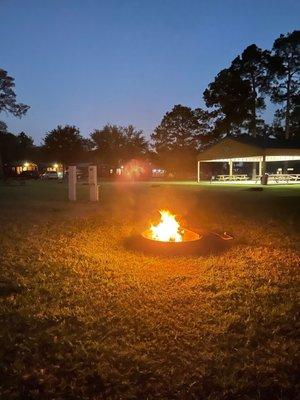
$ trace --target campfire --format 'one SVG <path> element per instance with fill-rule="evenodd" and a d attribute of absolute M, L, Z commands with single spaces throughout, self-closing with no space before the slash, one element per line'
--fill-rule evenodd
<path fill-rule="evenodd" d="M 161 210 L 159 211 L 161 218 L 160 222 L 156 225 L 151 224 L 150 228 L 142 233 L 143 236 L 148 239 L 163 242 L 182 242 L 194 240 L 199 240 L 199 234 L 186 229 L 182 228 L 175 215 L 173 215 L 170 211 L 166 210 Z"/>
<path fill-rule="evenodd" d="M 184 231 L 180 227 L 180 225 L 175 216 L 171 214 L 168 210 L 160 210 L 161 220 L 158 225 L 151 225 L 150 229 L 151 233 L 151 239 L 156 240 L 167 242 L 172 241 L 176 242 L 180 242 L 184 239 L 182 239 Z"/>
<path fill-rule="evenodd" d="M 232 241 L 233 237 L 225 233 L 221 234 L 201 230 L 194 231 L 181 226 L 178 217 L 167 210 L 160 210 L 160 221 L 155 224 L 152 223 L 146 230 L 139 234 L 131 236 L 126 242 L 133 249 L 158 255 L 187 255 L 192 254 L 197 255 L 201 255 L 223 251 Z"/>

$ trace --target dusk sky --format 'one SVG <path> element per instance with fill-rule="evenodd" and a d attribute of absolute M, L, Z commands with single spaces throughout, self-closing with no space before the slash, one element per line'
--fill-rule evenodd
<path fill-rule="evenodd" d="M 175 104 L 184 104 L 192 107 L 203 106 L 202 93 L 218 72 L 229 65 L 232 59 L 244 50 L 245 46 L 255 43 L 260 47 L 270 49 L 275 38 L 284 33 L 300 28 L 300 0 L 268 0 L 155 0 L 0 0 L 0 25 L 1 49 L 0 68 L 4 69 L 15 78 L 18 100 L 32 106 L 26 116 L 21 119 L 0 115 L 13 133 L 24 131 L 33 137 L 38 145 L 45 133 L 60 124 L 73 124 L 79 127 L 84 136 L 107 123 L 118 124 L 132 124 L 150 134 L 166 112 Z"/>

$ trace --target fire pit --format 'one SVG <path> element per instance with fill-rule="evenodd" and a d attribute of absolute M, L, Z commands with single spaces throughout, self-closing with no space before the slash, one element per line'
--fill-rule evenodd
<path fill-rule="evenodd" d="M 141 233 L 142 234 L 134 235 L 128 239 L 127 244 L 132 248 L 146 253 L 162 255 L 199 255 L 223 252 L 232 242 L 233 237 L 227 233 L 221 234 L 202 231 L 194 231 L 180 227 L 180 225 L 175 216 L 168 211 L 160 210 L 161 220 L 158 225 L 151 225 L 150 228 Z"/>

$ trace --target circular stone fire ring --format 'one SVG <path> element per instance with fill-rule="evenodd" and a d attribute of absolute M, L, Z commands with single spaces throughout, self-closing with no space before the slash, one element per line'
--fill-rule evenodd
<path fill-rule="evenodd" d="M 197 233 L 185 228 L 183 236 L 183 241 L 179 242 L 165 242 L 151 239 L 151 234 L 148 229 L 141 234 L 131 236 L 127 241 L 127 245 L 132 249 L 140 251 L 145 253 L 157 255 L 181 255 L 185 256 L 192 255 L 203 255 L 220 253 L 226 250 L 233 242 L 233 236 L 226 233 L 221 234 L 210 232 L 205 232 Z"/>

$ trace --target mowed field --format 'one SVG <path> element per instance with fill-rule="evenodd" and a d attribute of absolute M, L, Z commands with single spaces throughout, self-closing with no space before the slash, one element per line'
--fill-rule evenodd
<path fill-rule="evenodd" d="M 296 399 L 299 394 L 299 317 L 297 307 L 299 303 L 300 225 L 300 186 L 269 186 L 261 192 L 250 191 L 248 186 L 143 183 L 131 184 L 102 184 L 100 188 L 100 203 L 94 204 L 87 202 L 87 186 L 79 185 L 79 201 L 75 204 L 68 204 L 65 184 L 56 182 L 29 182 L 24 186 L 0 186 L 0 399 L 168 399 L 231 400 L 246 399 L 270 400 Z M 128 250 L 123 241 L 134 232 L 140 231 L 157 218 L 157 210 L 166 208 L 177 214 L 185 226 L 232 233 L 235 238 L 233 247 L 223 254 L 200 257 L 155 257 Z"/>

